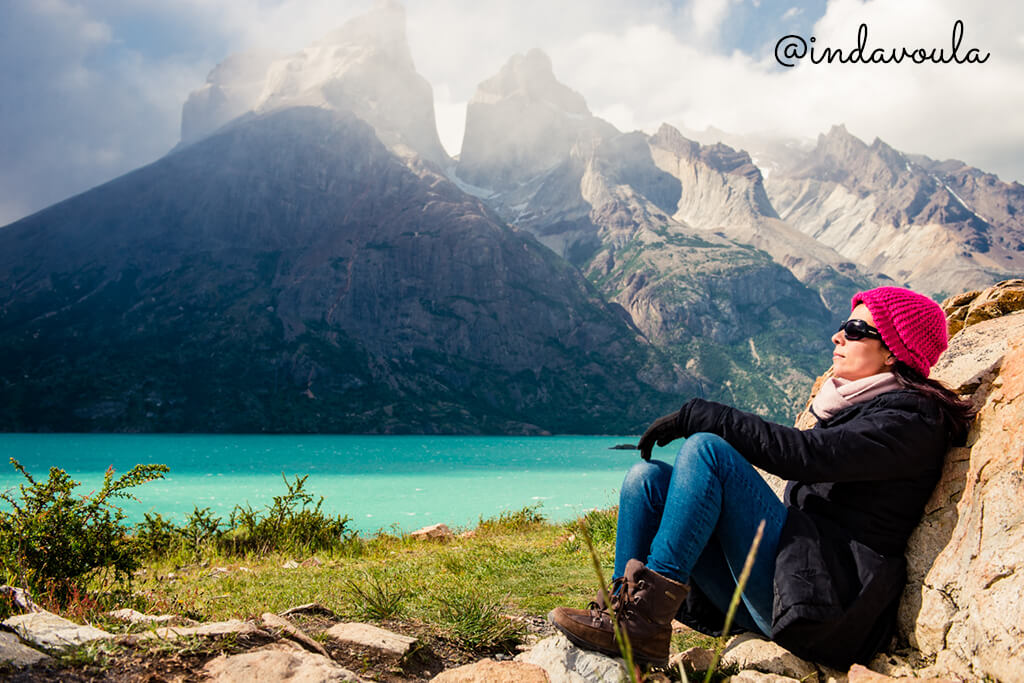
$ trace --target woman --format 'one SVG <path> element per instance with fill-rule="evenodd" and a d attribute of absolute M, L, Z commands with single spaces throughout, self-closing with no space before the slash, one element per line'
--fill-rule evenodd
<path fill-rule="evenodd" d="M 698 399 L 687 402 L 679 412 L 655 420 L 638 443 L 643 460 L 628 472 L 620 493 L 612 606 L 639 662 L 666 665 L 673 616 L 707 633 L 719 629 L 758 524 L 764 519 L 765 531 L 734 622 L 745 629 L 763 634 L 806 658 L 839 666 L 865 660 L 891 640 L 899 598 L 905 582 L 904 548 L 941 473 L 944 453 L 965 436 L 972 414 L 969 404 L 926 375 L 947 345 L 946 318 L 934 301 L 904 288 L 882 287 L 854 295 L 850 317 L 833 337 L 833 372 L 810 406 L 818 425 L 806 431 L 779 425 L 727 406 Z M 600 601 L 583 610 L 556 608 L 548 617 L 575 645 L 618 655 L 610 613 Z M 653 448 L 687 436 L 673 466 L 649 459 Z M 790 481 L 780 502 L 752 465 Z"/>

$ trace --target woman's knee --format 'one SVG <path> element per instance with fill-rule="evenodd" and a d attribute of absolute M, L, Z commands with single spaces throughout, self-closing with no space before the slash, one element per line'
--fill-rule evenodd
<path fill-rule="evenodd" d="M 671 466 L 664 462 L 655 460 L 647 461 L 641 460 L 632 466 L 628 471 L 624 479 L 621 489 L 621 496 L 645 495 L 656 489 L 666 488 L 671 474 Z"/>
<path fill-rule="evenodd" d="M 703 432 L 698 432 L 686 438 L 677 455 L 677 463 L 694 459 L 702 461 L 711 469 L 718 470 L 724 465 L 730 464 L 735 457 L 741 457 L 729 443 L 719 435 Z"/>

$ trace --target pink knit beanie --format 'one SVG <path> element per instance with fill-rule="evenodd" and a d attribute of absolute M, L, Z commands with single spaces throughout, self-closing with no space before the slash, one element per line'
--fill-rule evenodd
<path fill-rule="evenodd" d="M 931 368 L 947 346 L 947 324 L 945 315 L 939 305 L 927 297 L 903 288 L 886 286 L 858 293 L 851 299 L 851 309 L 864 302 L 871 314 L 884 343 L 897 359 L 905 363 L 927 377 Z"/>

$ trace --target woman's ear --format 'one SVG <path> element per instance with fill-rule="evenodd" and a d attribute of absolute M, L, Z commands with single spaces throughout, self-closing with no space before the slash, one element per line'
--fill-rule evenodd
<path fill-rule="evenodd" d="M 890 354 L 886 359 L 885 361 L 884 361 L 886 365 L 893 365 L 896 361 L 894 355 Z"/>

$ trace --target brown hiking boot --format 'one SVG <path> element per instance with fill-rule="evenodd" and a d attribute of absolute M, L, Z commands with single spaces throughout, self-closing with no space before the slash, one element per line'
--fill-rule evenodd
<path fill-rule="evenodd" d="M 637 559 L 631 559 L 626 567 L 622 585 L 618 593 L 612 597 L 615 618 L 629 640 L 634 657 L 639 663 L 665 667 L 668 661 L 672 620 L 689 591 L 687 586 L 654 572 Z M 593 608 L 585 610 L 571 609 L 559 607 L 549 613 L 549 619 L 571 642 L 582 648 L 614 656 L 622 656 L 615 638 L 611 611 Z"/>
<path fill-rule="evenodd" d="M 621 577 L 613 580 L 611 586 L 606 590 L 599 590 L 594 599 L 588 605 L 587 609 L 606 610 L 608 596 L 615 596 L 620 589 L 625 580 L 623 577 Z"/>

